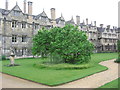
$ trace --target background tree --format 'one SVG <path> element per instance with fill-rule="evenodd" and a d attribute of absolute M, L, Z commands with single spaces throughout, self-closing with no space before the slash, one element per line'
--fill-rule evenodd
<path fill-rule="evenodd" d="M 120 63 L 120 40 L 117 41 L 117 45 L 118 49 L 117 47 L 118 53 L 118 59 L 114 62 Z"/>
<path fill-rule="evenodd" d="M 66 26 L 62 28 L 57 27 L 51 28 L 53 29 L 48 30 L 44 28 L 40 30 L 39 31 L 37 35 L 36 34 L 34 38 L 33 39 L 33 54 L 36 55 L 40 55 L 44 54 L 44 55 L 52 57 L 52 60 L 55 61 L 57 60 L 58 61 L 56 57 L 57 57 L 62 61 L 66 63 L 73 63 L 71 64 L 79 63 L 88 62 L 90 60 L 91 56 L 92 53 L 94 48 L 93 49 L 93 44 L 87 40 L 87 38 L 86 34 L 82 31 L 79 30 L 77 26 L 70 25 L 66 25 Z"/>

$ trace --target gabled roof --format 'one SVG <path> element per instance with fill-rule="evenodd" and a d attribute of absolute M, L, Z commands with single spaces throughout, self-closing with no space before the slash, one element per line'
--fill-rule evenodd
<path fill-rule="evenodd" d="M 11 10 L 0 9 L 0 13 L 4 14 L 2 15 L 7 15 L 10 11 Z"/>
<path fill-rule="evenodd" d="M 60 17 L 56 19 L 56 20 L 57 25 L 60 20 L 61 20 Z"/>
<path fill-rule="evenodd" d="M 63 21 L 65 21 L 65 20 L 62 14 L 61 15 L 60 19 Z"/>
<path fill-rule="evenodd" d="M 105 28 L 99 27 L 97 27 L 97 30 L 100 32 L 104 32 L 105 30 Z"/>
<path fill-rule="evenodd" d="M 64 17 L 63 17 L 61 13 L 61 17 L 60 17 L 56 19 L 56 23 L 58 23 L 60 21 L 65 21 Z"/>
<path fill-rule="evenodd" d="M 115 28 L 115 32 L 119 32 L 120 34 L 120 29 L 119 28 Z"/>
<path fill-rule="evenodd" d="M 109 29 L 111 30 L 112 33 L 113 31 L 113 29 Z"/>
<path fill-rule="evenodd" d="M 71 20 L 70 20 L 65 23 L 70 24 L 75 24 L 73 17 L 72 16 Z"/>
<path fill-rule="evenodd" d="M 75 23 L 73 17 L 72 17 L 70 21 L 70 22 Z"/>
<path fill-rule="evenodd" d="M 14 10 L 15 11 L 19 11 L 23 13 L 19 6 L 18 5 L 17 3 L 13 8 L 8 14 L 12 11 Z"/>
<path fill-rule="evenodd" d="M 83 25 L 85 25 L 85 21 L 83 19 Z"/>
<path fill-rule="evenodd" d="M 47 17 L 47 15 L 44 10 L 41 14 L 41 16 L 46 17 Z"/>
<path fill-rule="evenodd" d="M 91 22 L 91 26 L 93 26 L 92 20 Z"/>
<path fill-rule="evenodd" d="M 80 23 L 80 26 L 86 26 L 84 21 L 83 19 L 83 23 Z"/>
<path fill-rule="evenodd" d="M 117 30 L 120 34 L 120 26 Z"/>
<path fill-rule="evenodd" d="M 13 8 L 12 10 L 21 11 L 22 13 L 22 11 L 18 5 L 16 4 Z"/>
<path fill-rule="evenodd" d="M 47 17 L 48 19 L 48 17 L 44 10 L 42 10 L 44 11 L 35 17 L 38 19 L 40 18 L 38 17 Z"/>
<path fill-rule="evenodd" d="M 109 32 L 110 30 L 110 28 L 106 28 L 106 31 Z"/>
<path fill-rule="evenodd" d="M 92 27 L 92 24 L 88 24 L 89 27 Z"/>

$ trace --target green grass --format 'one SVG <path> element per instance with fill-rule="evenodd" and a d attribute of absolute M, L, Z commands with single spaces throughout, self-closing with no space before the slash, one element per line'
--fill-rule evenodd
<path fill-rule="evenodd" d="M 10 67 L 6 67 L 3 65 L 9 64 L 9 61 L 2 61 L 2 72 L 8 74 L 22 78 L 36 82 L 44 84 L 53 86 L 62 84 L 72 81 L 88 76 L 93 74 L 99 72 L 106 70 L 107 70 L 107 67 L 102 66 L 98 64 L 99 62 L 112 59 L 117 58 L 117 53 L 101 53 L 97 54 L 93 54 L 92 57 L 92 58 L 90 63 L 94 64 L 94 67 L 93 67 L 86 69 L 70 70 L 58 70 L 46 69 L 42 69 L 36 68 L 32 65 L 35 63 L 39 63 L 43 61 L 45 59 L 38 59 L 40 58 L 32 59 L 33 58 L 29 59 L 19 59 L 15 61 L 17 63 L 15 64 L 19 64 L 22 66 Z"/>
<path fill-rule="evenodd" d="M 117 79 L 112 81 L 100 87 L 101 88 L 119 88 L 120 90 L 120 84 L 119 86 L 120 82 L 120 78 Z"/>

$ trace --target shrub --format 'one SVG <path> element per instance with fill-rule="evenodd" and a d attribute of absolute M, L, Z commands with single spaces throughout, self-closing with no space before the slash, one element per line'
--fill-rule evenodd
<path fill-rule="evenodd" d="M 94 48 L 93 49 L 93 44 L 87 40 L 87 38 L 86 34 L 82 31 L 79 30 L 77 26 L 70 25 L 66 25 L 66 26 L 62 28 L 57 27 L 51 28 L 53 29 L 48 30 L 44 28 L 42 28 L 42 29 L 38 31 L 38 33 L 33 39 L 33 45 L 32 52 L 33 50 L 33 55 L 41 55 L 42 57 L 41 52 L 44 55 L 49 56 L 53 59 L 49 59 L 52 60 L 54 62 L 58 62 L 56 61 L 60 59 L 60 61 L 67 63 L 71 63 L 74 64 L 79 63 L 77 64 L 89 62 L 92 53 Z M 56 53 L 56 55 L 52 55 L 55 53 Z"/>
<path fill-rule="evenodd" d="M 118 59 L 117 60 L 116 58 L 115 63 L 120 63 L 120 58 Z"/>
<path fill-rule="evenodd" d="M 120 41 L 119 39 L 117 43 L 118 51 L 118 59 L 114 62 L 119 63 L 120 63 Z"/>
<path fill-rule="evenodd" d="M 33 67 L 40 68 L 48 69 L 61 70 L 65 70 L 78 69 L 86 69 L 92 67 L 92 65 L 91 64 L 87 64 L 77 65 L 64 63 L 60 64 L 51 64 L 53 65 L 49 64 L 45 64 L 39 63 L 40 64 L 37 63 L 33 65 L 35 66 Z"/>
<path fill-rule="evenodd" d="M 4 55 L 2 55 L 2 60 L 7 60 L 6 56 Z"/>

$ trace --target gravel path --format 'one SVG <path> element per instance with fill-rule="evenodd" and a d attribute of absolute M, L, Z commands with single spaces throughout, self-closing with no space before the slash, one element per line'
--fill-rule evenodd
<path fill-rule="evenodd" d="M 66 84 L 54 87 L 52 87 L 53 88 L 96 88 L 101 86 L 104 85 L 104 84 L 109 82 L 118 78 L 118 64 L 113 62 L 115 61 L 113 60 L 108 60 L 110 61 L 105 61 L 100 63 L 100 64 L 109 68 L 108 70 L 98 73 L 95 74 L 84 78 L 79 80 L 74 81 Z M 50 88 L 51 87 L 39 84 L 25 80 L 11 76 L 4 74 L 0 74 L 0 78 L 2 75 L 2 87 L 5 88 Z M 0 80 L 1 82 L 1 77 Z"/>

